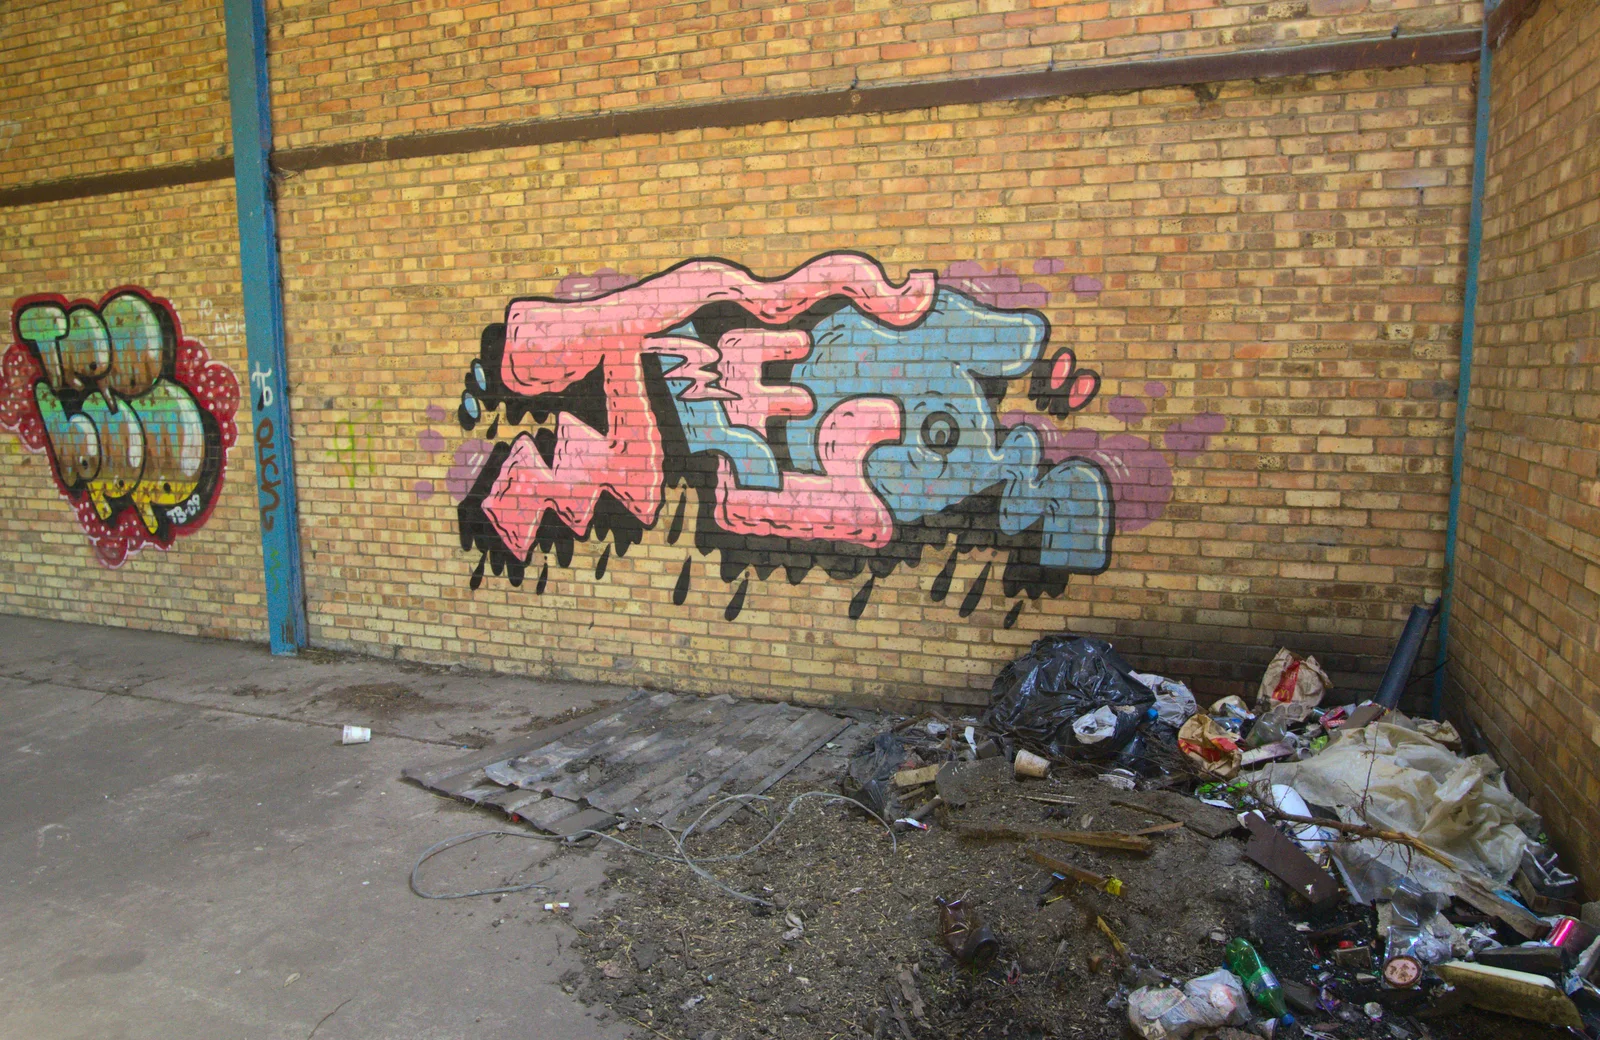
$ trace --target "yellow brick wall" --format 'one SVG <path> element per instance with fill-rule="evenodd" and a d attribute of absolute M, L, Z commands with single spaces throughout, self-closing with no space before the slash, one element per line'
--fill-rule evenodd
<path fill-rule="evenodd" d="M 1448 66 L 1219 87 L 1210 101 L 1183 90 L 681 133 L 305 172 L 285 182 L 281 202 L 285 293 L 309 608 L 315 642 L 517 671 L 801 697 L 983 699 L 997 668 L 1042 631 L 1097 632 L 1213 692 L 1252 682 L 1280 642 L 1324 655 L 1345 685 L 1373 684 L 1410 605 L 1437 595 L 1442 554 L 1470 161 L 1471 68 Z M 724 256 L 770 278 L 840 248 L 878 258 L 893 280 L 969 262 L 1037 288 L 1055 346 L 1068 346 L 1103 379 L 1098 399 L 1057 427 L 1132 440 L 1171 463 L 1176 488 L 1160 516 L 1118 532 L 1108 571 L 1072 578 L 1063 596 L 1028 600 L 1007 630 L 1002 554 L 983 549 L 961 556 L 942 602 L 930 595 L 953 542 L 877 580 L 857 620 L 849 612 L 868 575 L 836 580 L 815 568 L 798 585 L 751 570 L 741 613 L 726 620 L 741 579 L 693 548 L 698 512 L 690 505 L 682 538 L 669 541 L 682 488 L 668 488 L 661 517 L 624 556 L 599 536 L 578 541 L 569 567 L 535 550 L 520 589 L 492 573 L 469 587 L 479 553 L 462 551 L 449 470 L 466 434 L 455 424 L 460 392 L 484 326 L 503 320 L 510 298 L 555 292 L 561 279 L 609 268 L 640 279 L 694 256 Z M 1179 458 L 1165 432 L 1204 413 L 1222 417 L 1204 452 Z M 968 617 L 960 613 L 975 578 L 992 563 L 992 576 Z M 1016 380 L 1000 410 L 1037 412 Z M 671 593 L 686 558 L 693 580 L 681 607 Z M 501 425 L 499 441 L 534 424 Z"/>
<path fill-rule="evenodd" d="M 280 183 L 289 362 L 312 635 L 319 643 L 524 671 L 798 696 L 981 699 L 996 669 L 1037 633 L 1070 628 L 1109 635 L 1131 654 L 1220 693 L 1248 685 L 1280 642 L 1321 654 L 1344 686 L 1370 685 L 1408 608 L 1438 588 L 1467 195 L 1471 71 L 1437 67 L 638 137 L 295 173 Z M 696 507 L 675 539 L 667 529 L 689 490 L 675 483 L 639 545 L 579 539 L 571 562 L 536 551 L 520 588 L 492 570 L 471 588 L 479 553 L 461 549 L 459 454 L 488 429 L 461 430 L 455 411 L 483 329 L 504 319 L 511 298 L 553 293 L 581 278 L 641 279 L 695 257 L 722 256 L 768 278 L 839 249 L 870 255 L 895 282 L 932 270 L 948 288 L 1007 293 L 1049 320 L 1049 352 L 1068 347 L 1101 379 L 1097 398 L 1067 417 L 1043 417 L 1024 377 L 1005 386 L 995 414 L 1022 412 L 1072 449 L 1156 483 L 1151 504 L 1122 501 L 1108 569 L 1044 590 L 1007 581 L 1005 551 L 931 539 L 916 565 L 797 572 L 715 551 Z M 861 3 L 853 5 L 302 3 L 269 4 L 277 140 L 284 147 L 526 118 L 1039 67 L 1436 29 L 1476 22 L 1475 4 L 1329 0 L 1268 4 L 1158 0 L 1078 4 Z M 227 143 L 223 34 L 216 4 L 46 5 L 8 19 L 0 44 L 4 117 L 32 151 L 6 149 L 0 183 L 15 184 L 212 156 Z M 165 552 L 145 548 L 113 571 L 100 567 L 45 461 L 2 432 L 0 610 L 260 638 L 264 622 L 246 407 L 215 515 Z M 92 297 L 129 282 L 171 300 L 186 331 L 244 381 L 231 183 L 3 210 L 4 292 Z M 680 605 L 674 589 L 687 559 L 692 573 Z"/>
<path fill-rule="evenodd" d="M 241 402 L 237 416 L 238 442 L 227 452 L 222 486 L 212 513 L 195 532 L 179 535 L 167 552 L 148 545 L 113 568 L 103 566 L 68 500 L 56 489 L 48 454 L 26 450 L 16 435 L 0 428 L 0 612 L 236 638 L 263 639 L 266 625 L 248 405 Z M 238 262 L 238 235 L 231 182 L 187 188 L 122 194 L 88 200 L 0 210 L 0 291 L 7 313 L 7 348 L 15 342 L 11 320 L 12 301 L 41 292 L 99 301 L 108 291 L 131 283 L 172 302 L 186 339 L 195 339 L 244 383 L 245 353 Z"/>
<path fill-rule="evenodd" d="M 275 132 L 279 148 L 512 121 L 790 92 L 826 91 L 943 76 L 973 76 L 1044 69 L 1049 62 L 1080 65 L 1376 36 L 1457 28 L 1479 22 L 1483 4 L 1458 0 L 881 0 L 795 3 L 778 0 L 597 0 L 577 3 L 530 0 L 280 0 L 269 5 Z"/>
<path fill-rule="evenodd" d="M 1600 137 L 1600 7 L 1582 0 L 1546 0 L 1497 54 L 1492 74 L 1492 114 L 1479 313 L 1462 504 L 1451 675 L 1500 757 L 1534 793 L 1534 805 L 1559 827 L 1568 869 L 1582 869 L 1591 893 L 1600 888 Z"/>
<path fill-rule="evenodd" d="M 0 9 L 0 187 L 144 168 L 149 165 L 226 157 L 230 151 L 225 41 L 222 4 L 197 0 L 19 0 Z"/>

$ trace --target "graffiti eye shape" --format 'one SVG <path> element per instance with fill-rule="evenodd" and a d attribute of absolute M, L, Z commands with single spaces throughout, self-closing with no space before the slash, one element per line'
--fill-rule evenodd
<path fill-rule="evenodd" d="M 924 420 L 921 427 L 921 438 L 925 446 L 942 455 L 949 455 L 958 445 L 960 438 L 960 430 L 953 416 L 943 410 L 929 414 Z"/>
<path fill-rule="evenodd" d="M 488 391 L 488 382 L 486 373 L 480 361 L 474 360 L 471 366 L 471 375 L 479 390 L 484 391 Z"/>

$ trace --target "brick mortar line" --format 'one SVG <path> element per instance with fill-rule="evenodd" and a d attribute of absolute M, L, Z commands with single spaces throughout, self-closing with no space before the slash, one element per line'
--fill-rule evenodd
<path fill-rule="evenodd" d="M 339 166 L 608 139 L 635 134 L 659 134 L 806 119 L 821 119 L 1011 101 L 1117 94 L 1202 83 L 1273 79 L 1475 61 L 1482 35 L 1475 28 L 1402 37 L 1365 38 L 1293 47 L 1279 47 L 976 77 L 934 79 L 840 91 L 763 96 L 497 125 L 300 147 L 274 153 L 274 170 L 298 172 Z M 228 157 L 0 189 L 0 209 L 224 180 L 232 172 L 232 158 Z"/>
<path fill-rule="evenodd" d="M 206 705 L 125 690 L 103 690 L 55 680 L 45 680 L 9 673 L 0 673 L 0 677 L 30 685 L 45 684 L 85 693 L 99 695 L 100 700 L 113 696 L 253 718 L 277 721 L 298 725 L 342 729 L 343 723 L 322 722 L 308 719 L 297 719 L 278 714 L 253 712 L 235 708 Z M 440 741 L 391 732 L 381 732 L 373 727 L 372 735 L 459 750 L 463 745 L 452 741 Z M 162 681 L 159 679 L 151 679 L 142 685 Z"/>

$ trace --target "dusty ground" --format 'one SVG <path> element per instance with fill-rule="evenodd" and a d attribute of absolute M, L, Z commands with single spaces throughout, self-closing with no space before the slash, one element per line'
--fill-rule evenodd
<path fill-rule="evenodd" d="M 1242 855 L 1241 839 L 1208 840 L 1183 830 L 1156 835 L 1149 859 L 1037 842 L 1055 855 L 1127 883 L 1122 899 L 1083 889 L 1040 910 L 1044 870 L 1019 857 L 1020 843 L 960 841 L 950 826 L 963 820 L 1075 828 L 1139 828 L 1164 822 L 1107 803 L 1116 793 L 1084 777 L 1024 785 L 994 777 L 977 801 L 923 833 L 902 833 L 895 853 L 883 828 L 855 810 L 809 800 L 765 847 L 741 860 L 705 864 L 730 885 L 778 904 L 758 913 L 678 867 L 627 854 L 494 837 L 452 850 L 426 865 L 428 887 L 457 890 L 551 876 L 552 890 L 436 903 L 413 896 L 405 880 L 417 855 L 436 840 L 505 822 L 400 782 L 400 769 L 455 759 L 463 746 L 497 742 L 618 699 L 616 688 L 532 681 L 318 653 L 277 660 L 255 646 L 0 617 L 0 1038 L 269 1038 L 273 1040 L 666 1037 L 670 1040 L 861 1037 L 1125 1036 L 1124 1011 L 1107 1005 L 1131 981 L 1093 918 L 1102 917 L 1148 971 L 1186 978 L 1219 965 L 1218 935 L 1249 934 L 1285 978 L 1309 979 L 1315 953 L 1292 927 L 1304 920 Z M 974 902 L 1000 937 L 1003 952 L 988 972 L 957 967 L 938 941 L 936 897 L 963 896 Z M 1552 1031 L 1475 1011 L 1444 1019 L 1355 1027 L 1321 1016 L 1337 1037 L 1545 1038 Z M 700 858 L 745 849 L 770 825 L 744 813 L 717 833 L 690 843 Z M 818 754 L 777 797 L 835 784 L 848 753 Z M 372 744 L 340 747 L 337 733 L 346 722 L 374 728 Z M 1020 797 L 1044 790 L 1078 800 L 1064 811 Z M 665 837 L 631 830 L 625 836 L 666 851 Z M 572 902 L 570 911 L 545 912 L 550 899 Z"/>
<path fill-rule="evenodd" d="M 849 807 L 805 801 L 773 841 L 742 860 L 703 863 L 728 885 L 776 903 L 771 911 L 730 898 L 685 870 L 631 857 L 608 870 L 609 904 L 575 941 L 587 961 L 579 995 L 672 1040 L 754 1040 L 759 1037 L 1129 1037 L 1123 1000 L 1130 987 L 1159 981 L 1164 972 L 1180 981 L 1221 967 L 1223 939 L 1249 936 L 1285 977 L 1309 979 L 1319 956 L 1294 925 L 1319 929 L 1359 916 L 1344 909 L 1315 920 L 1291 905 L 1281 887 L 1243 858 L 1243 838 L 1208 839 L 1182 828 L 1153 835 L 1154 850 L 1147 858 L 1044 841 L 974 841 L 956 836 L 956 825 L 981 822 L 1056 828 L 1138 830 L 1168 821 L 1109 803 L 1122 794 L 1085 776 L 1019 785 L 1000 769 L 980 798 L 935 820 L 932 831 L 900 833 L 897 853 L 882 826 Z M 1382 1022 L 1345 1023 L 1330 1015 L 1301 1016 L 1331 1037 L 1544 1037 L 1554 1031 L 1469 1009 L 1427 1022 L 1386 1013 Z M 958 966 L 939 940 L 937 899 L 961 896 L 979 908 L 1003 945 L 997 961 L 984 972 Z M 1125 882 L 1122 897 L 1074 885 L 1068 897 L 1041 907 L 1037 896 L 1049 875 L 1021 854 L 1028 847 Z M 767 832 L 771 822 L 746 813 L 707 839 L 691 838 L 693 854 L 702 860 L 743 850 Z M 1078 799 L 1065 810 L 1023 797 L 1042 793 Z M 1096 921 L 1101 918 L 1128 949 L 1129 959 L 1120 957 Z M 773 791 L 781 808 L 802 785 L 783 785 Z M 668 843 L 651 836 L 648 845 L 666 851 Z"/>
<path fill-rule="evenodd" d="M 484 824 L 482 816 L 399 780 L 400 769 L 458 757 L 463 736 L 504 741 L 531 718 L 589 709 L 614 689 L 403 667 L 339 654 L 273 659 L 262 647 L 0 617 L 0 1040 L 526 1040 L 619 1040 L 638 1028 L 599 1022 L 560 986 L 559 977 L 579 963 L 568 945 L 605 867 L 603 856 L 569 848 L 544 867 L 526 843 L 462 848 L 429 864 L 439 885 L 471 887 L 534 865 L 575 905 L 576 915 L 549 914 L 533 897 L 436 902 L 419 899 L 406 886 L 411 863 L 430 843 Z M 340 747 L 339 728 L 345 722 L 373 727 L 371 744 Z"/>

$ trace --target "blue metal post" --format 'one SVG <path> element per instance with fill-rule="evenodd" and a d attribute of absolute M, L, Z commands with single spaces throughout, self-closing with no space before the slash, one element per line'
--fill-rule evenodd
<path fill-rule="evenodd" d="M 302 567 L 290 421 L 276 217 L 269 162 L 272 143 L 264 0 L 224 0 L 234 161 L 247 349 L 270 642 L 273 654 L 293 654 L 307 643 Z"/>
<path fill-rule="evenodd" d="M 1437 720 L 1442 714 L 1456 566 L 1459 516 L 1462 488 L 1468 412 L 1475 338 L 1487 155 L 1489 146 L 1491 53 L 1486 19 L 1480 50 L 1472 182 L 1465 277 L 1463 322 L 1445 551 L 1444 575 L 1437 658 L 1432 695 L 1431 714 Z M 1499 5 L 1491 1 L 1485 6 L 1490 10 Z"/>

